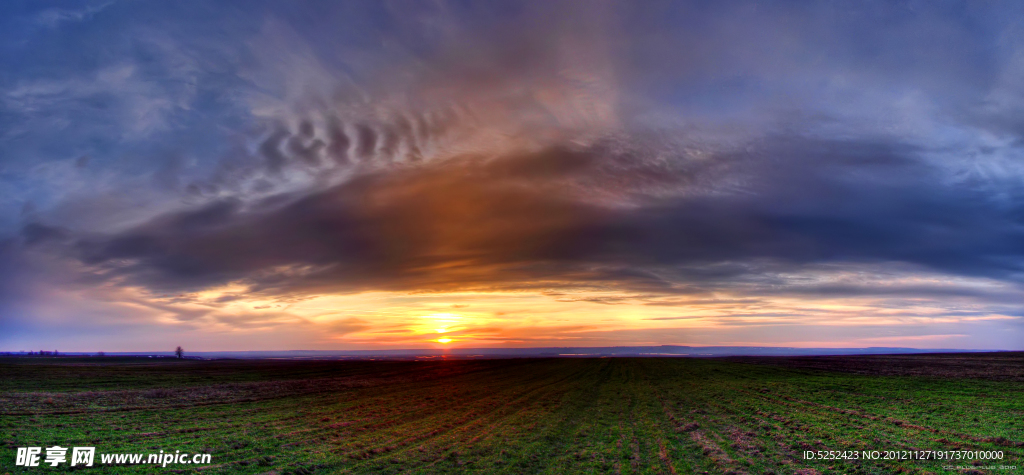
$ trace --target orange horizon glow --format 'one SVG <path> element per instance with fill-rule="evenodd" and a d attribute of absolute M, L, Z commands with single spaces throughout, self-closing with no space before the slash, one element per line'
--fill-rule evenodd
<path fill-rule="evenodd" d="M 243 287 L 234 284 L 170 298 L 158 298 L 139 289 L 130 289 L 107 296 L 155 325 L 196 351 L 258 348 L 273 349 L 381 349 L 421 348 L 430 342 L 452 348 L 615 346 L 655 346 L 659 345 L 720 346 L 853 347 L 907 345 L 937 348 L 973 346 L 967 326 L 998 327 L 1014 317 L 1000 314 L 949 315 L 949 309 L 936 302 L 917 300 L 897 309 L 880 307 L 874 299 L 859 297 L 804 298 L 766 296 L 755 299 L 726 294 L 687 296 L 644 295 L 614 291 L 581 290 L 572 292 L 521 291 L 407 292 L 371 292 L 315 295 L 293 300 L 241 296 Z M 203 315 L 185 320 L 179 316 L 199 313 Z M 202 327 L 202 336 L 189 330 Z M 143 348 L 123 347 L 127 351 L 148 349 Z M 224 340 L 239 345 L 224 347 Z"/>

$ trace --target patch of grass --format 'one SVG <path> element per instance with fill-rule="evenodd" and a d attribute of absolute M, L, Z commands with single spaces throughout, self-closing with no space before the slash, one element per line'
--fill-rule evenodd
<path fill-rule="evenodd" d="M 803 460 L 806 450 L 1003 450 L 1003 465 L 1024 466 L 1024 382 L 950 377 L 946 366 L 942 376 L 887 374 L 876 375 L 713 359 L 520 359 L 414 362 L 330 361 L 48 361 L 0 358 L 0 466 L 4 472 L 30 473 L 48 469 L 13 467 L 16 446 L 95 446 L 98 453 L 210 452 L 212 466 L 98 466 L 83 473 L 167 473 L 316 474 L 339 473 L 640 473 L 829 474 L 949 473 L 941 468 L 950 462 L 927 460 Z"/>

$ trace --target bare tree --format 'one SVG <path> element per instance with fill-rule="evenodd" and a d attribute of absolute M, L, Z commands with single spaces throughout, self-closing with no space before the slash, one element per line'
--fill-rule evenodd
<path fill-rule="evenodd" d="M 175 351 L 175 354 L 178 359 L 182 359 L 184 354 L 184 351 L 181 346 L 178 346 Z"/>

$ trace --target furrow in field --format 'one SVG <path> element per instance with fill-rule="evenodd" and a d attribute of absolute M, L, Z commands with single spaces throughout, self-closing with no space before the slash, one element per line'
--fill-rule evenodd
<path fill-rule="evenodd" d="M 397 434 L 405 430 L 404 427 L 430 426 L 435 427 L 441 425 L 441 429 L 433 428 L 411 438 L 407 433 L 399 435 L 392 435 L 388 432 L 381 432 L 385 427 L 376 427 L 377 431 L 368 432 L 365 437 L 346 440 L 347 445 L 359 447 L 359 451 L 368 456 L 374 452 L 381 453 L 390 453 L 397 449 L 393 440 L 403 436 L 406 440 L 427 437 L 436 437 L 450 430 L 463 426 L 472 421 L 473 417 L 466 417 L 453 423 L 453 415 L 468 410 L 469 406 L 464 406 L 465 402 L 456 403 L 450 400 L 447 409 L 440 413 L 436 411 L 428 411 L 424 413 L 433 417 L 412 421 L 404 425 L 390 428 Z M 490 391 L 487 398 L 476 398 L 477 405 L 491 412 L 502 406 L 496 402 L 502 400 L 502 392 Z M 530 397 L 522 389 L 523 381 L 514 379 L 504 382 L 510 386 L 509 391 L 517 388 L 521 398 Z M 565 379 L 565 374 L 558 375 L 557 371 L 550 374 Z M 474 413 L 477 418 L 481 417 L 481 413 Z"/>
<path fill-rule="evenodd" d="M 553 394 L 565 392 L 566 383 L 576 379 L 576 374 L 561 374 L 553 373 L 548 377 L 536 382 L 534 387 L 526 388 L 520 384 L 514 389 L 516 397 L 510 399 L 504 398 L 502 394 L 495 394 L 491 399 L 504 402 L 500 404 L 484 404 L 484 410 L 464 417 L 457 421 L 424 434 L 408 438 L 401 445 L 405 448 L 391 457 L 399 457 L 410 454 L 415 450 L 423 455 L 414 458 L 431 460 L 431 466 L 444 457 L 440 454 L 449 453 L 456 447 L 472 441 L 478 443 L 498 430 L 513 425 L 525 425 L 528 421 L 521 419 L 523 409 Z M 412 442 L 427 441 L 417 446 L 412 446 Z"/>

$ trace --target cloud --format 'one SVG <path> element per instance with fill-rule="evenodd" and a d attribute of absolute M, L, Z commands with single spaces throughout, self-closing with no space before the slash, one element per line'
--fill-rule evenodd
<path fill-rule="evenodd" d="M 50 28 L 55 28 L 65 23 L 71 23 L 85 21 L 110 6 L 116 2 L 110 1 L 77 9 L 70 9 L 52 8 L 44 10 L 34 16 L 34 21 L 40 25 Z"/>
<path fill-rule="evenodd" d="M 561 144 L 530 152 L 460 156 L 428 163 L 395 164 L 358 171 L 341 183 L 306 194 L 289 194 L 248 202 L 237 199 L 219 199 L 189 210 L 167 213 L 119 234 L 66 237 L 66 231 L 34 223 L 24 229 L 25 243 L 63 240 L 69 252 L 96 271 L 157 289 L 176 290 L 245 281 L 255 291 L 292 293 L 372 290 L 546 289 L 609 286 L 631 291 L 671 293 L 749 285 L 753 288 L 784 284 L 789 291 L 824 295 L 894 292 L 862 285 L 788 282 L 780 275 L 805 272 L 826 264 L 890 266 L 901 263 L 943 273 L 1018 282 L 1021 261 L 1019 207 L 994 206 L 984 189 L 952 181 L 911 147 L 885 142 L 828 141 L 797 137 L 765 139 L 738 150 L 707 153 L 699 158 L 682 155 L 658 158 L 633 152 L 659 147 L 652 143 L 630 146 L 613 137 L 584 146 Z"/>
<path fill-rule="evenodd" d="M 794 323 L 785 312 L 815 312 L 782 299 L 855 303 L 882 314 L 902 308 L 925 315 L 1015 315 L 1024 264 L 1020 129 L 1013 118 L 1020 109 L 1020 45 L 1008 40 L 1007 5 L 954 11 L 932 4 L 828 6 L 599 2 L 550 2 L 471 8 L 444 2 L 399 8 L 387 3 L 310 5 L 225 4 L 178 12 L 140 4 L 113 4 L 90 22 L 34 33 L 44 39 L 61 32 L 109 53 L 93 60 L 65 53 L 73 61 L 18 68 L 30 53 L 42 58 L 61 48 L 27 35 L 24 56 L 0 56 L 0 64 L 26 73 L 3 78 L 0 153 L 23 158 L 0 165 L 0 208 L 20 211 L 0 220 L 0 294 L 25 275 L 60 290 L 123 289 L 136 305 L 176 326 L 203 322 L 246 329 L 308 324 L 279 306 L 281 302 L 363 292 L 532 292 L 562 304 L 659 311 L 676 306 L 732 307 L 730 326 L 752 325 L 747 317 Z M 132 18 L 167 18 L 146 23 L 129 48 L 108 33 Z M 368 330 L 366 320 L 338 320 L 338 334 Z M 63 26 L 92 13 L 44 14 Z M 651 313 L 651 323 L 682 317 Z M 855 319 L 855 311 L 832 310 L 833 314 Z"/>

